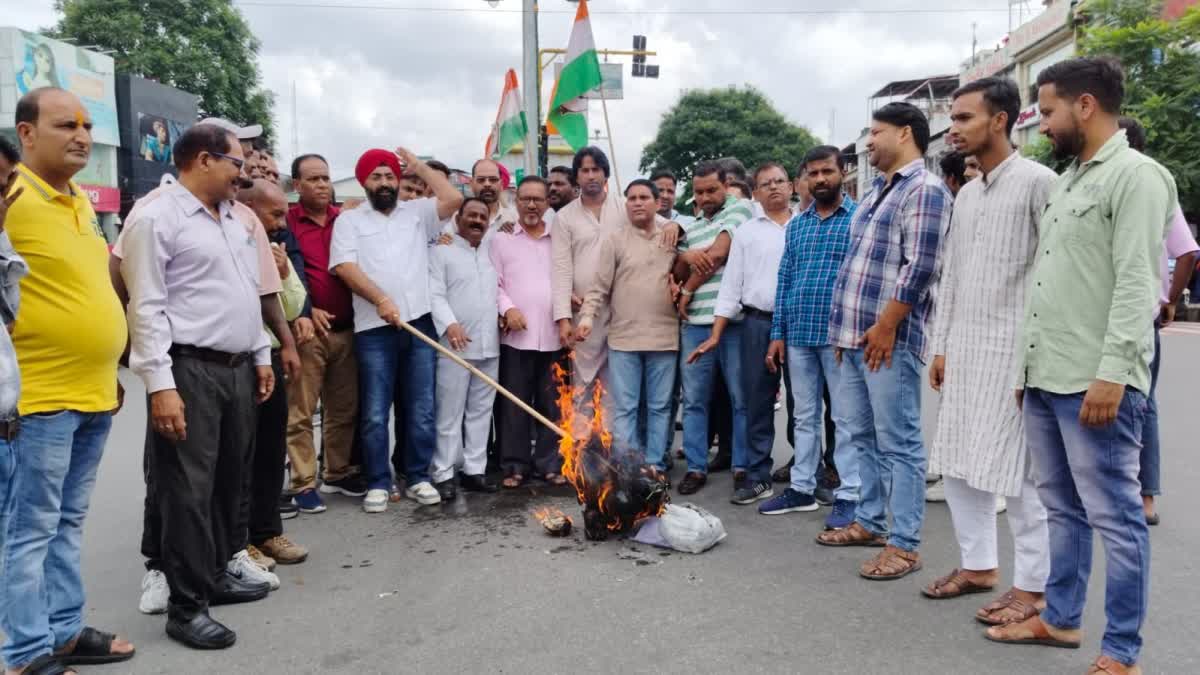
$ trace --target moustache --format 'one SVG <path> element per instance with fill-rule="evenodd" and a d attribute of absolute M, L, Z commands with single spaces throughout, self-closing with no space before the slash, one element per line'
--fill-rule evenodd
<path fill-rule="evenodd" d="M 239 175 L 237 181 L 237 187 L 240 189 L 248 189 L 253 188 L 254 184 L 252 180 L 243 175 Z"/>

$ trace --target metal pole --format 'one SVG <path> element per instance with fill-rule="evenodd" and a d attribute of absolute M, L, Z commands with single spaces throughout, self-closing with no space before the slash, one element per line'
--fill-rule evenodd
<path fill-rule="evenodd" d="M 609 156 L 613 171 L 613 174 L 616 180 L 616 186 L 618 191 L 622 190 L 622 185 L 617 162 L 615 155 L 615 148 L 611 130 L 602 81 L 599 90 L 602 104 L 602 108 L 610 149 Z"/>
<path fill-rule="evenodd" d="M 537 166 L 539 137 L 538 130 L 541 124 L 540 101 L 540 76 L 538 46 L 537 0 L 523 0 L 522 23 L 523 47 L 523 63 L 522 74 L 524 106 L 528 128 L 524 145 L 525 175 L 537 175 Z"/>

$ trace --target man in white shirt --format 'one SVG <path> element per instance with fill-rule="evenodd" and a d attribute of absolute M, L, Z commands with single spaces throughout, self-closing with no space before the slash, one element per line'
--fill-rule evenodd
<path fill-rule="evenodd" d="M 422 504 L 437 504 L 441 498 L 430 482 L 429 470 L 436 444 L 434 386 L 437 351 L 399 327 L 402 320 L 431 338 L 436 340 L 428 275 L 428 241 L 440 231 L 442 222 L 459 208 L 464 197 L 442 175 L 402 147 L 394 153 L 377 149 L 367 151 L 358 161 L 355 173 L 368 195 L 368 202 L 340 216 L 331 245 L 329 269 L 345 282 L 354 294 L 355 349 L 359 362 L 361 421 L 360 431 L 368 490 L 362 506 L 369 514 L 386 511 L 392 479 L 388 458 L 388 418 L 396 392 L 402 390 L 407 421 L 405 453 L 406 495 Z M 434 189 L 435 198 L 421 198 L 398 203 L 399 178 L 408 170 Z"/>
<path fill-rule="evenodd" d="M 442 344 L 461 353 L 462 357 L 495 380 L 499 373 L 498 289 L 496 273 L 487 252 L 481 244 L 488 227 L 488 205 L 477 197 L 465 199 L 455 219 L 458 228 L 448 245 L 434 247 L 430 253 L 429 269 L 433 320 Z M 462 488 L 477 492 L 494 492 L 498 488 L 485 478 L 487 445 L 496 390 L 445 356 L 437 361 L 437 449 L 433 459 L 432 478 L 442 500 L 452 500 L 456 495 L 454 472 L 457 466 L 463 471 Z"/>

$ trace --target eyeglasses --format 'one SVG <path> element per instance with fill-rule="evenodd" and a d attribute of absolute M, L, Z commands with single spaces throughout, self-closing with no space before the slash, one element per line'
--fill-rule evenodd
<path fill-rule="evenodd" d="M 243 168 L 245 163 L 244 159 L 237 158 L 223 153 L 215 152 L 210 152 L 211 155 L 219 158 L 229 160 L 240 172 Z"/>
<path fill-rule="evenodd" d="M 757 187 L 761 189 L 767 189 L 779 186 L 783 186 L 789 183 L 789 181 L 785 179 L 777 179 L 770 180 L 757 183 Z"/>

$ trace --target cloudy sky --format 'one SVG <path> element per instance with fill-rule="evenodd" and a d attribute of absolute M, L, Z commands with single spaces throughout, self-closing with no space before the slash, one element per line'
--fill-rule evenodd
<path fill-rule="evenodd" d="M 632 34 L 644 34 L 662 72 L 659 80 L 625 78 L 625 100 L 608 105 L 622 179 L 634 177 L 642 147 L 653 138 L 660 119 L 685 89 L 751 84 L 761 89 L 790 120 L 839 145 L 852 141 L 868 120 L 867 96 L 888 81 L 957 72 L 958 64 L 971 53 L 973 23 L 981 47 L 994 45 L 1007 30 L 1008 4 L 1005 0 L 592 0 L 589 5 L 597 48 L 630 49 Z M 464 168 L 480 155 L 497 107 L 504 70 L 521 66 L 521 0 L 498 0 L 494 9 L 484 0 L 244 0 L 235 2 L 262 43 L 260 63 L 265 85 L 275 92 L 279 153 L 287 161 L 293 154 L 293 129 L 297 127 L 300 152 L 319 151 L 330 158 L 336 176 L 349 175 L 357 157 L 366 147 L 403 145 Z M 565 48 L 575 5 L 565 0 L 540 0 L 540 46 Z M 2 22 L 30 30 L 54 24 L 53 0 L 35 0 L 7 8 Z M 598 103 L 593 104 L 591 128 L 603 127 Z M 543 108 L 550 92 L 546 83 Z"/>

